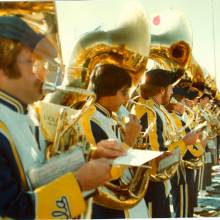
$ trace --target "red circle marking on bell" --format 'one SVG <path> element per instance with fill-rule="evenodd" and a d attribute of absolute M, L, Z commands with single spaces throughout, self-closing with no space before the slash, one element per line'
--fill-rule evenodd
<path fill-rule="evenodd" d="M 155 25 L 159 25 L 160 23 L 160 16 L 158 15 L 159 16 L 155 16 L 153 19 L 153 24 Z"/>

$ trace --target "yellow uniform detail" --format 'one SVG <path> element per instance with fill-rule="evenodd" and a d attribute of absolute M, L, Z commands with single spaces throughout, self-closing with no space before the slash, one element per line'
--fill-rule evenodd
<path fill-rule="evenodd" d="M 80 123 L 81 125 L 88 141 L 90 143 L 94 145 L 96 145 L 96 143 L 94 137 L 92 133 L 91 124 L 90 126 L 90 121 L 92 116 L 96 110 L 95 106 L 93 104 L 85 113 L 85 115 L 84 113 L 82 118 L 81 116 Z"/>
<path fill-rule="evenodd" d="M 179 140 L 181 141 L 177 141 L 169 145 L 168 146 L 169 151 L 173 151 L 176 147 L 179 147 L 181 156 L 185 155 L 187 148 L 187 147 L 183 140 Z"/>
<path fill-rule="evenodd" d="M 184 150 L 185 146 L 185 145 L 183 141 L 180 142 L 182 143 L 178 143 L 180 148 L 181 155 L 184 156 L 186 152 L 187 148 L 189 150 L 191 154 L 195 157 L 199 157 L 203 155 L 204 151 L 204 149 L 202 145 L 198 143 L 194 145 L 188 145 L 186 150 L 185 148 Z M 175 122 L 178 129 L 182 127 L 182 124 L 180 118 L 175 114 L 177 113 L 173 113 L 171 114 Z M 183 129 L 182 133 L 182 137 L 186 134 L 185 130 Z"/>
<path fill-rule="evenodd" d="M 145 107 L 144 105 L 135 105 L 135 108 L 133 113 L 137 116 L 138 119 L 142 119 L 141 118 L 146 112 L 147 114 L 148 125 L 152 123 L 156 120 L 154 115 L 153 112 L 146 108 Z M 155 124 L 149 133 L 149 141 L 151 150 L 159 151 L 160 146 L 157 140 L 157 128 L 156 124 Z M 153 160 L 151 163 L 152 170 L 151 168 L 150 174 L 155 174 L 157 171 L 158 162 L 157 160 Z M 148 105 L 149 107 L 153 108 L 153 102 L 150 101 L 152 100 L 145 100 L 142 98 L 141 97 L 138 101 L 139 103 Z"/>
<path fill-rule="evenodd" d="M 112 166 L 111 171 L 111 180 L 115 180 L 122 176 L 122 175 L 125 170 L 126 168 L 127 170 L 127 167 L 116 165 L 118 166 Z"/>
<path fill-rule="evenodd" d="M 65 218 L 66 219 L 70 219 L 79 215 L 85 211 L 85 202 L 81 193 L 80 188 L 73 174 L 72 173 L 68 173 L 63 176 L 50 183 L 39 188 L 35 190 L 36 198 L 36 219 L 50 219 L 57 218 L 61 219 Z"/>
<path fill-rule="evenodd" d="M 93 104 L 81 118 L 80 122 L 87 139 L 91 144 L 96 145 L 96 144 L 91 127 L 91 123 L 90 125 L 91 120 L 93 121 L 98 125 L 100 125 L 100 121 L 99 121 L 93 117 L 92 119 L 92 117 L 96 110 L 96 108 Z M 124 167 L 118 166 L 112 166 L 111 171 L 111 180 L 114 180 L 119 178 L 123 173 L 125 169 Z"/>

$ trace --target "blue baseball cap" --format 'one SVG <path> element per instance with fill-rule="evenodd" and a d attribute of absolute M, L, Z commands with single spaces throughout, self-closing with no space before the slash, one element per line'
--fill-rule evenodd
<path fill-rule="evenodd" d="M 35 48 L 38 42 L 44 38 L 44 36 L 36 32 L 24 21 L 18 16 L 14 15 L 10 16 L 0 16 L 0 37 L 18 41 L 24 45 L 33 49 Z"/>

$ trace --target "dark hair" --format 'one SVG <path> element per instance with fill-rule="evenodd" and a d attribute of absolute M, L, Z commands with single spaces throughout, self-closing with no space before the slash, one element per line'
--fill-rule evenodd
<path fill-rule="evenodd" d="M 185 97 L 191 100 L 192 100 L 199 97 L 200 93 L 199 90 L 193 87 L 192 87 L 186 92 L 186 96 Z"/>
<path fill-rule="evenodd" d="M 173 94 L 173 97 L 179 102 L 181 102 L 183 100 L 184 96 L 182 95 L 177 94 Z"/>
<path fill-rule="evenodd" d="M 161 69 L 153 69 L 146 72 L 145 73 L 145 79 L 146 83 L 151 84 L 155 86 L 162 87 L 168 87 L 169 85 L 174 83 L 177 82 L 184 73 L 184 70 L 180 69 L 175 70 L 177 71 L 172 71 Z"/>
<path fill-rule="evenodd" d="M 112 64 L 103 64 L 96 67 L 95 68 L 93 73 L 92 76 L 93 89 L 98 99 L 101 97 L 105 96 L 109 96 L 116 95 L 117 91 L 121 89 L 122 87 L 126 86 L 131 87 L 131 82 L 132 84 L 131 78 L 127 70 L 125 70 L 125 69 Z"/>
<path fill-rule="evenodd" d="M 211 95 L 210 95 L 206 93 L 202 95 L 199 99 L 199 100 L 202 99 L 206 98 L 206 97 L 210 99 L 212 99 Z"/>
<path fill-rule="evenodd" d="M 144 83 L 146 84 L 141 84 L 140 86 L 140 90 L 141 96 L 145 99 L 147 99 L 158 94 L 159 92 L 160 94 L 161 88 L 165 88 L 166 90 L 166 87 L 158 86 L 150 84 L 146 83 L 148 84 Z"/>

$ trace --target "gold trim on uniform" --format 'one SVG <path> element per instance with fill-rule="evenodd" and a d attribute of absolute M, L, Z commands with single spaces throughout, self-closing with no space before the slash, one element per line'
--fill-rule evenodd
<path fill-rule="evenodd" d="M 101 110 L 104 114 L 105 116 L 110 117 L 111 117 L 111 114 L 108 110 L 98 103 L 93 104 L 96 106 L 97 110 Z"/>
<path fill-rule="evenodd" d="M 148 212 L 149 218 L 152 218 L 152 202 L 148 202 Z"/>

